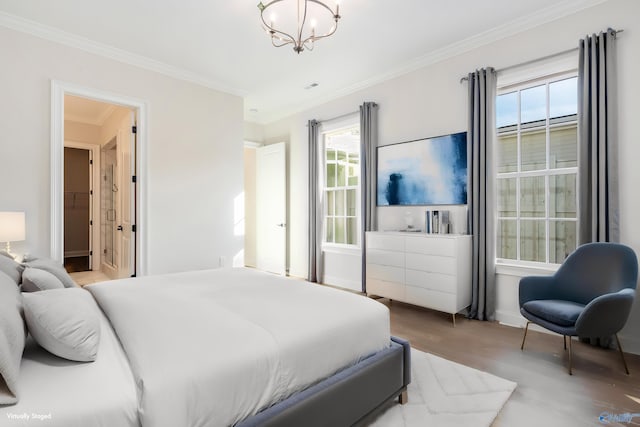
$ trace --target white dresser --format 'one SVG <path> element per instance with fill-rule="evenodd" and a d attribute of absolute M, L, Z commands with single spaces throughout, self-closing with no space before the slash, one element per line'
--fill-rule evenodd
<path fill-rule="evenodd" d="M 366 286 L 367 294 L 380 296 L 453 314 L 453 319 L 455 324 L 455 314 L 471 304 L 471 267 L 472 235 L 432 234 L 405 232 L 366 232 Z"/>

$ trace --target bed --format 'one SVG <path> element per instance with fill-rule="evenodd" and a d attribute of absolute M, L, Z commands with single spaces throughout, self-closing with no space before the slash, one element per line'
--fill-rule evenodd
<path fill-rule="evenodd" d="M 127 279 L 86 286 L 100 312 L 101 339 L 97 360 L 91 363 L 68 362 L 49 354 L 32 342 L 28 342 L 22 361 L 20 377 L 21 399 L 15 406 L 0 406 L 0 425 L 31 425 L 32 421 L 14 416 L 36 414 L 46 418 L 46 426 L 140 426 L 144 427 L 185 426 L 265 426 L 326 425 L 345 426 L 362 424 L 383 404 L 394 398 L 406 399 L 406 387 L 409 381 L 409 343 L 390 336 L 388 308 L 378 302 L 354 294 L 242 268 L 232 268 Z"/>

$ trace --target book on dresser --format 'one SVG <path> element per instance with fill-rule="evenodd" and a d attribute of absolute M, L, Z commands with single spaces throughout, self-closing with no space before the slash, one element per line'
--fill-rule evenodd
<path fill-rule="evenodd" d="M 471 305 L 471 261 L 472 235 L 411 233 L 401 232 L 366 232 L 366 290 L 368 295 L 375 295 L 453 314 L 453 320 L 455 325 L 455 314 Z"/>

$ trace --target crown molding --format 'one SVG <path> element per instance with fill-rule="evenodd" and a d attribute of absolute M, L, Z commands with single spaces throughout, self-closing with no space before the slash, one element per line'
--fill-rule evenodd
<path fill-rule="evenodd" d="M 104 44 L 67 32 L 27 19 L 0 11 L 0 26 L 74 48 L 123 63 L 158 73 L 169 77 L 203 86 L 211 89 L 243 97 L 246 92 L 210 79 L 199 74 L 146 57 Z"/>
<path fill-rule="evenodd" d="M 451 44 L 404 63 L 394 69 L 327 95 L 316 98 L 313 102 L 304 103 L 287 110 L 264 115 L 258 124 L 265 125 L 343 97 L 367 88 L 457 56 L 494 42 L 510 37 L 534 28 L 606 2 L 610 0 L 566 0 L 549 7 L 478 34 Z"/>

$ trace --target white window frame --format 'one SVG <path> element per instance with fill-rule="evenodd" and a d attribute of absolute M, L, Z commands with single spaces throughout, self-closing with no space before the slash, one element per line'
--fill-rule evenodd
<path fill-rule="evenodd" d="M 551 129 L 573 125 L 577 126 L 577 120 L 558 123 L 550 123 L 550 109 L 549 84 L 561 80 L 577 77 L 577 70 L 573 69 L 562 72 L 557 72 L 518 82 L 510 81 L 506 84 L 498 87 L 497 96 L 518 91 L 518 105 L 520 105 L 520 93 L 524 90 L 545 84 L 546 96 L 546 114 L 544 127 L 546 134 L 545 170 L 522 171 L 521 142 L 522 131 L 521 124 L 521 108 L 518 109 L 518 121 L 516 130 L 506 132 L 501 135 L 517 135 L 517 171 L 498 173 L 496 164 L 495 178 L 497 183 L 499 179 L 534 177 L 544 177 L 545 185 L 545 212 L 544 217 L 520 217 L 520 180 L 516 179 L 516 217 L 499 216 L 498 205 L 498 197 L 496 197 L 495 211 L 496 225 L 495 241 L 496 255 L 496 266 L 506 271 L 510 267 L 521 267 L 554 271 L 562 264 L 550 262 L 550 223 L 560 220 L 576 222 L 576 233 L 579 228 L 579 203 L 580 193 L 576 179 L 576 218 L 558 218 L 549 216 L 549 204 L 550 196 L 549 177 L 574 173 L 577 178 L 578 166 L 554 169 L 549 169 L 550 152 L 549 135 Z M 521 260 L 521 220 L 545 220 L 545 262 Z M 498 235 L 499 229 L 498 225 L 500 220 L 516 220 L 516 253 L 517 259 L 503 258 L 498 258 Z M 498 144 L 499 131 L 496 127 L 496 144 Z M 542 129 L 541 126 L 530 129 Z"/>
<path fill-rule="evenodd" d="M 322 172 L 323 180 L 322 184 L 323 210 L 323 223 L 322 246 L 323 251 L 343 253 L 349 253 L 353 251 L 360 251 L 362 247 L 361 224 L 361 190 L 362 178 L 359 173 L 358 185 L 354 186 L 334 187 L 330 190 L 326 187 L 326 172 L 327 168 L 326 153 L 326 148 L 327 136 L 351 129 L 360 127 L 359 121 L 349 120 L 337 123 L 333 126 L 327 127 L 323 126 L 321 133 L 322 143 L 321 156 L 322 154 Z M 358 231 L 356 235 L 357 239 L 357 244 L 326 242 L 327 221 L 328 213 L 328 202 L 325 196 L 328 191 L 336 191 L 340 189 L 345 190 L 345 211 L 347 207 L 346 200 L 346 189 L 356 189 L 356 226 Z M 358 170 L 360 171 L 362 155 L 359 148 L 359 155 Z M 344 218 L 352 218 L 352 216 L 345 215 Z M 348 172 L 346 178 L 348 184 Z M 337 218 L 334 214 L 332 217 Z"/>

